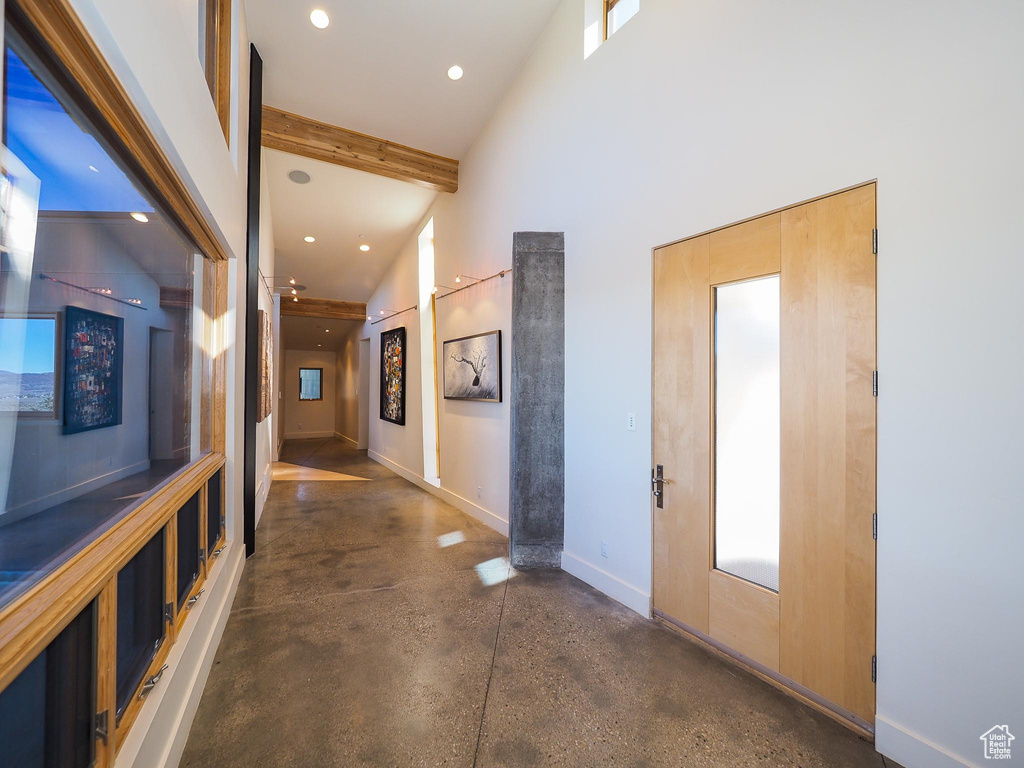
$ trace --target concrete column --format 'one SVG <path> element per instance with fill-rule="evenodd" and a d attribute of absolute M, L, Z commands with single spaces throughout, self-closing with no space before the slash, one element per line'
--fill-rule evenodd
<path fill-rule="evenodd" d="M 510 558 L 513 565 L 519 567 L 559 567 L 564 537 L 564 233 L 518 232 L 513 237 L 512 352 L 510 434 Z"/>

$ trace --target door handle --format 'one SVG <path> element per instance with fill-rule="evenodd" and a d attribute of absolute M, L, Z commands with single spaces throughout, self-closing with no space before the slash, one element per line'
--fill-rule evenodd
<path fill-rule="evenodd" d="M 663 477 L 663 465 L 658 464 L 653 472 L 651 481 L 653 494 L 656 500 L 656 505 L 659 509 L 663 508 L 664 498 L 664 486 L 670 482 Z"/>

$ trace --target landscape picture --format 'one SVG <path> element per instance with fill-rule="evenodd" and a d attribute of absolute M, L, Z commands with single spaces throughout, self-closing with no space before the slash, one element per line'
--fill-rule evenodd
<path fill-rule="evenodd" d="M 491 402 L 501 402 L 501 331 L 494 331 L 486 333 L 443 342 L 444 398 L 450 399 L 473 400 Z"/>
<path fill-rule="evenodd" d="M 405 426 L 405 378 L 406 328 L 402 327 L 381 333 L 380 406 L 380 419 L 402 426 Z"/>
<path fill-rule="evenodd" d="M 56 316 L 26 317 L 0 317 L 0 412 L 11 412 L 55 417 Z"/>
<path fill-rule="evenodd" d="M 67 306 L 65 318 L 64 396 L 64 435 L 121 424 L 122 399 L 123 339 L 123 318 Z"/>

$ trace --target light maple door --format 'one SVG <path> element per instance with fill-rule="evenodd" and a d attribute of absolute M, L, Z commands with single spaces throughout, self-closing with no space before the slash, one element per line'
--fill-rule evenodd
<path fill-rule="evenodd" d="M 869 184 L 656 250 L 654 256 L 653 460 L 665 482 L 654 487 L 654 606 L 657 614 L 724 649 L 805 698 L 861 728 L 871 730 L 874 717 L 875 559 L 873 520 L 875 509 L 875 259 L 872 247 L 875 218 L 875 184 Z"/>

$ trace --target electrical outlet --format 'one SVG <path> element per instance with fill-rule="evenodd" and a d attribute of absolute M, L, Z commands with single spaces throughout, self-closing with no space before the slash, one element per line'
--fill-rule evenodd
<path fill-rule="evenodd" d="M 477 486 L 476 493 L 477 498 L 479 501 L 482 497 L 482 491 L 481 486 Z"/>
<path fill-rule="evenodd" d="M 607 549 L 607 545 L 605 541 L 600 541 L 600 553 L 602 557 L 607 558 L 608 556 Z"/>
<path fill-rule="evenodd" d="M 636 431 L 636 414 L 631 412 L 627 414 L 627 431 Z"/>

